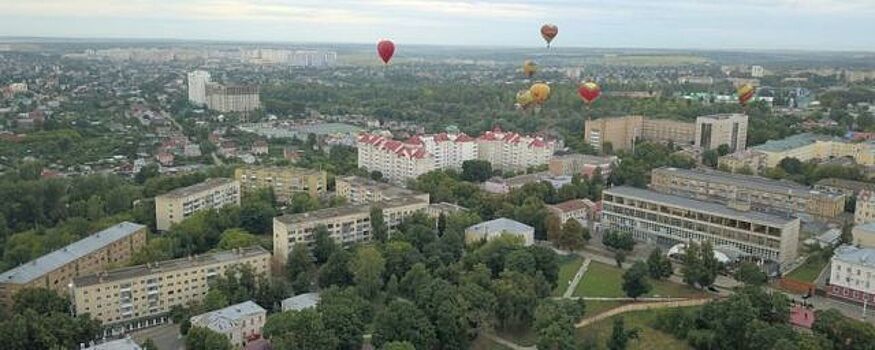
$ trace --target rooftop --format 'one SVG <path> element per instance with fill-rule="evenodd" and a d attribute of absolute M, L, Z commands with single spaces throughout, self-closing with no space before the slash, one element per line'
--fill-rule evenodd
<path fill-rule="evenodd" d="M 554 160 L 567 161 L 576 161 L 591 164 L 605 164 L 612 163 L 617 160 L 617 157 L 612 156 L 610 157 L 606 157 L 573 153 L 575 154 L 570 154 L 555 156 L 553 158 Z"/>
<path fill-rule="evenodd" d="M 604 194 L 615 195 L 625 197 L 630 197 L 641 200 L 669 205 L 690 210 L 724 216 L 726 217 L 743 219 L 747 221 L 771 225 L 783 226 L 798 219 L 790 218 L 752 211 L 739 211 L 720 204 L 695 200 L 683 197 L 665 194 L 649 190 L 626 186 L 619 186 L 604 190 Z"/>
<path fill-rule="evenodd" d="M 234 180 L 226 178 L 212 178 L 206 180 L 202 182 L 191 186 L 180 188 L 174 190 L 158 196 L 156 197 L 167 197 L 171 198 L 178 197 L 183 197 L 198 193 L 212 189 L 219 186 L 228 184 L 234 181 Z"/>
<path fill-rule="evenodd" d="M 735 113 L 726 113 L 724 114 L 718 114 L 701 116 L 697 117 L 697 120 L 701 119 L 722 120 L 730 119 L 735 118 L 745 118 L 749 117 L 745 114 Z"/>
<path fill-rule="evenodd" d="M 547 206 L 563 212 L 568 212 L 577 210 L 594 208 L 596 204 L 588 199 L 574 199 L 553 205 Z"/>
<path fill-rule="evenodd" d="M 191 321 L 192 325 L 204 326 L 212 330 L 220 333 L 224 333 L 236 327 L 237 323 L 244 320 L 244 318 L 266 313 L 266 310 L 252 301 L 246 301 L 241 303 L 229 306 L 225 308 L 198 315 L 191 317 Z"/>
<path fill-rule="evenodd" d="M 141 350 L 142 348 L 135 342 L 129 337 L 126 338 L 110 341 L 99 344 L 94 345 L 83 349 L 84 350 Z"/>
<path fill-rule="evenodd" d="M 316 169 L 303 168 L 286 166 L 247 166 L 238 168 L 239 170 L 247 172 L 252 171 L 256 171 L 278 173 L 283 173 L 290 172 L 294 173 L 298 175 L 323 175 L 326 173 L 324 171 Z"/>
<path fill-rule="evenodd" d="M 399 198 L 391 199 L 372 204 L 347 205 L 338 207 L 324 209 L 303 213 L 284 215 L 275 217 L 276 220 L 284 224 L 292 224 L 316 220 L 320 220 L 357 214 L 368 214 L 372 205 L 377 205 L 385 208 L 389 208 L 405 206 L 417 203 L 422 203 L 427 204 L 421 199 L 414 197 L 403 197 Z"/>
<path fill-rule="evenodd" d="M 283 300 L 281 304 L 282 304 L 282 310 L 285 311 L 293 310 L 298 311 L 306 309 L 313 308 L 317 306 L 320 300 L 320 293 L 317 293 L 307 293 L 294 296 Z"/>
<path fill-rule="evenodd" d="M 354 186 L 360 186 L 373 188 L 381 191 L 383 195 L 388 198 L 395 198 L 409 196 L 421 195 L 422 193 L 405 188 L 378 181 L 368 178 L 356 176 L 350 176 L 341 178 L 336 180 L 347 182 Z"/>
<path fill-rule="evenodd" d="M 850 245 L 844 245 L 835 249 L 834 253 L 833 260 L 837 260 L 842 262 L 856 265 L 860 265 L 872 268 L 875 268 L 875 248 L 860 248 Z"/>
<path fill-rule="evenodd" d="M 808 133 L 803 133 L 801 134 L 793 135 L 780 140 L 768 140 L 766 143 L 752 147 L 751 148 L 758 151 L 771 152 L 781 152 L 805 146 L 819 141 L 838 140 L 837 138 L 831 136 Z"/>
<path fill-rule="evenodd" d="M 835 187 L 839 188 L 848 189 L 857 192 L 862 190 L 875 191 L 875 184 L 871 183 L 835 178 L 827 178 L 821 180 L 816 183 L 816 185 L 823 186 Z"/>
<path fill-rule="evenodd" d="M 666 167 L 651 170 L 653 175 L 662 173 L 672 177 L 680 177 L 707 182 L 734 185 L 770 193 L 783 193 L 799 195 L 805 195 L 829 197 L 836 197 L 836 195 L 813 190 L 806 186 L 798 184 L 794 182 L 783 180 L 775 180 L 759 176 L 738 174 L 719 171 L 707 170 L 695 170 Z"/>
<path fill-rule="evenodd" d="M 0 274 L 0 283 L 11 283 L 24 284 L 29 282 L 76 260 L 121 239 L 125 238 L 146 227 L 146 226 L 129 222 L 123 222 L 116 225 L 88 236 L 67 246 L 42 256 L 27 263 Z"/>
<path fill-rule="evenodd" d="M 101 283 L 129 279 L 153 274 L 181 269 L 222 263 L 255 256 L 264 255 L 270 256 L 270 252 L 259 246 L 250 246 L 252 247 L 241 248 L 233 250 L 219 251 L 206 254 L 181 258 L 142 265 L 121 268 L 108 271 L 91 274 L 74 278 L 73 285 L 81 287 Z"/>
<path fill-rule="evenodd" d="M 474 231 L 489 234 L 506 232 L 511 233 L 520 233 L 534 230 L 534 228 L 530 226 L 511 219 L 505 218 L 500 218 L 484 222 L 468 227 L 465 231 Z"/>

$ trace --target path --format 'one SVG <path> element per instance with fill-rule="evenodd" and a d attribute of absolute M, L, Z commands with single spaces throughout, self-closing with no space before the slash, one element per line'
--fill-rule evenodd
<path fill-rule="evenodd" d="M 522 346 L 508 340 L 499 337 L 493 334 L 486 334 L 487 337 L 493 341 L 514 350 L 535 350 L 538 348 L 535 346 Z"/>
<path fill-rule="evenodd" d="M 609 310 L 589 318 L 584 319 L 575 324 L 575 328 L 581 328 L 591 324 L 616 315 L 628 312 L 637 311 L 656 309 L 671 308 L 694 306 L 706 304 L 713 299 L 707 298 L 703 298 L 701 299 L 696 299 L 676 301 L 658 302 L 641 303 L 625 305 L 615 308 Z"/>
<path fill-rule="evenodd" d="M 585 272 L 586 272 L 591 261 L 591 258 L 586 258 L 573 278 L 571 283 L 565 291 L 562 298 L 570 298 L 576 289 Z"/>

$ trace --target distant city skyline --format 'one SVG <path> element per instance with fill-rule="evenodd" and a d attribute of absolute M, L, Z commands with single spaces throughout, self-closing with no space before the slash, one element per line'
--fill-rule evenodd
<path fill-rule="evenodd" d="M 0 36 L 91 38 L 127 38 L 334 43 L 374 43 L 381 38 L 391 38 L 399 44 L 500 46 L 524 47 L 544 45 L 537 30 L 543 22 L 559 25 L 559 35 L 552 44 L 557 47 L 730 49 L 875 50 L 875 0 L 745 0 L 727 1 L 705 0 L 615 0 L 608 2 L 593 0 L 479 0 L 187 0 L 44 0 L 36 1 L 0 0 Z"/>

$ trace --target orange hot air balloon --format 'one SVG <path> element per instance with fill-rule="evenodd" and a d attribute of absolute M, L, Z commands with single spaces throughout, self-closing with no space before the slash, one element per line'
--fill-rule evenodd
<path fill-rule="evenodd" d="M 590 81 L 584 83 L 579 87 L 578 92 L 582 100 L 589 105 L 590 105 L 601 96 L 601 89 L 599 85 L 594 82 Z"/>
<path fill-rule="evenodd" d="M 540 30 L 541 35 L 546 42 L 549 49 L 551 41 L 555 38 L 558 33 L 558 27 L 553 24 L 544 24 Z"/>
<path fill-rule="evenodd" d="M 746 105 L 748 101 L 752 99 L 756 92 L 756 88 L 749 84 L 744 84 L 738 88 L 736 92 L 739 102 L 742 106 Z"/>
<path fill-rule="evenodd" d="M 530 60 L 526 60 L 523 65 L 523 69 L 524 75 L 525 75 L 530 78 L 537 70 L 537 65 L 534 61 Z"/>
<path fill-rule="evenodd" d="M 529 90 L 532 96 L 535 103 L 540 104 L 544 103 L 548 99 L 550 95 L 550 87 L 545 83 L 536 83 L 531 86 Z"/>
<path fill-rule="evenodd" d="M 389 40 L 385 39 L 378 42 L 377 47 L 377 51 L 379 56 L 384 63 L 384 64 L 388 64 L 394 54 L 395 46 L 393 42 Z"/>

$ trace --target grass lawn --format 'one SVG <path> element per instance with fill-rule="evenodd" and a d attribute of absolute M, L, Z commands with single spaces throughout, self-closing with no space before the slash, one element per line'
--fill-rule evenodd
<path fill-rule="evenodd" d="M 561 296 L 566 290 L 570 282 L 582 263 L 583 259 L 576 255 L 571 255 L 567 256 L 559 256 L 559 276 L 557 282 L 557 286 L 552 295 L 555 296 Z"/>
<path fill-rule="evenodd" d="M 820 259 L 816 257 L 811 257 L 803 264 L 786 275 L 786 277 L 795 280 L 809 282 L 814 282 L 828 262 L 827 260 Z"/>
<path fill-rule="evenodd" d="M 469 349 L 474 350 L 512 350 L 504 345 L 499 344 L 484 336 L 479 336 L 473 340 L 470 344 Z"/>
<path fill-rule="evenodd" d="M 628 304 L 630 302 L 620 301 L 600 301 L 593 300 L 585 302 L 586 308 L 584 318 L 592 317 L 601 313 L 620 306 Z"/>
<path fill-rule="evenodd" d="M 523 346 L 532 346 L 536 344 L 537 340 L 537 335 L 527 324 L 522 326 L 509 326 L 504 328 L 500 327 L 496 327 L 495 334 L 502 338 Z"/>
<path fill-rule="evenodd" d="M 603 320 L 583 328 L 577 329 L 577 337 L 587 342 L 593 342 L 598 345 L 598 349 L 606 349 L 606 343 L 610 336 L 612 330 L 613 322 L 616 317 L 623 317 L 627 329 L 636 327 L 640 329 L 639 339 L 631 341 L 627 350 L 683 350 L 692 349 L 687 343 L 661 331 L 654 329 L 651 325 L 658 314 L 666 310 L 647 310 L 649 311 L 630 312 Z"/>
<path fill-rule="evenodd" d="M 596 297 L 624 297 L 626 296 L 621 287 L 624 270 L 613 266 L 593 261 L 590 264 L 586 273 L 574 293 L 575 296 Z M 667 281 L 651 280 L 652 290 L 645 296 L 652 297 L 696 297 L 703 296 L 703 293 L 687 286 Z"/>

